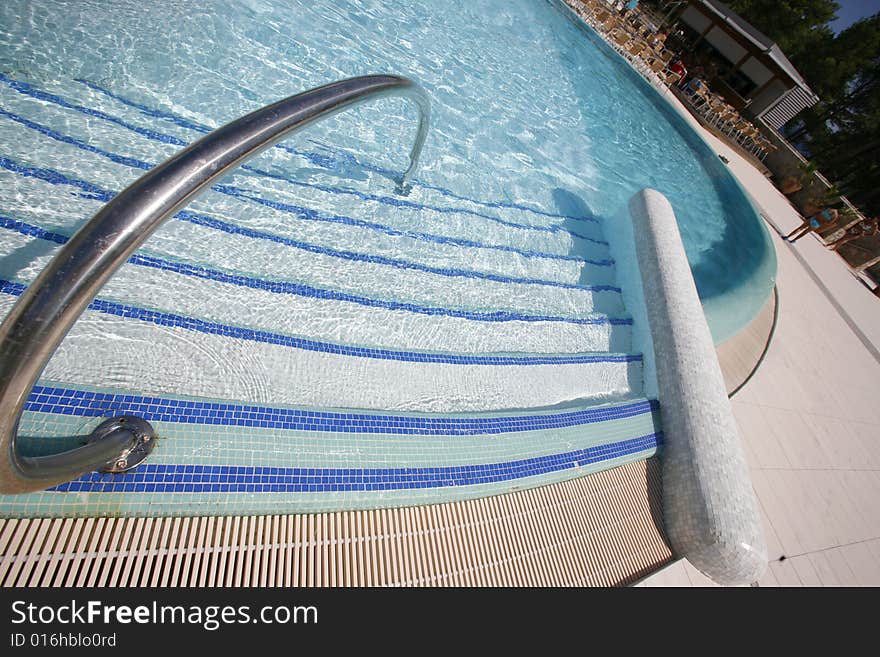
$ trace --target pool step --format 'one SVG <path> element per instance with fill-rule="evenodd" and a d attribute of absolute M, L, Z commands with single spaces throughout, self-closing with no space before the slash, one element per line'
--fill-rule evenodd
<path fill-rule="evenodd" d="M 644 399 L 519 412 L 448 414 L 374 412 L 232 403 L 227 400 L 143 396 L 79 388 L 38 386 L 30 398 L 21 424 L 21 451 L 30 455 L 67 450 L 108 416 L 133 415 L 151 423 L 159 441 L 148 461 L 123 474 L 90 473 L 45 493 L 0 497 L 0 515 L 34 516 L 69 499 L 76 514 L 94 514 L 110 507 L 118 515 L 250 514 L 307 512 L 426 504 L 483 497 L 562 481 L 652 456 L 662 443 L 656 402 Z"/>
<path fill-rule="evenodd" d="M 561 211 L 540 207 L 535 203 L 475 198 L 415 179 L 409 196 L 391 194 L 389 184 L 400 174 L 358 159 L 355 155 L 311 139 L 297 139 L 271 149 L 257 164 L 247 167 L 239 178 L 259 182 L 259 187 L 273 197 L 285 192 L 310 204 L 338 206 L 340 200 L 349 200 L 341 205 L 356 209 L 365 209 L 369 215 L 383 215 L 382 206 L 412 215 L 414 229 L 421 230 L 435 222 L 439 230 L 462 230 L 469 235 L 475 221 L 513 229 L 522 225 L 552 229 L 546 235 L 549 245 L 578 234 L 588 238 L 577 246 L 582 249 L 599 242 L 606 248 L 598 222 L 586 211 Z M 217 121 L 213 118 L 194 119 L 157 107 L 152 107 L 86 79 L 57 84 L 48 81 L 33 84 L 0 74 L 0 81 L 10 104 L 11 114 L 22 119 L 21 124 L 46 136 L 120 165 L 136 168 L 163 160 L 171 153 L 205 134 Z M 98 149 L 91 143 L 94 130 L 108 136 Z M 126 144 L 126 153 L 113 153 L 112 144 Z M 40 101 L 39 116 L 34 118 L 34 100 Z M 81 126 L 91 128 L 76 134 L 66 134 Z M 535 235 L 528 237 L 529 248 L 533 248 Z M 75 144 L 76 140 L 88 142 L 85 146 Z M 36 119 L 44 122 L 35 126 Z"/>
<path fill-rule="evenodd" d="M 493 349 L 482 349 L 466 331 L 448 337 L 452 351 L 398 348 L 343 343 L 257 329 L 252 326 L 238 326 L 100 300 L 82 315 L 53 357 L 43 376 L 45 380 L 107 385 L 123 389 L 308 405 L 443 411 L 551 405 L 585 397 L 624 396 L 641 383 L 641 357 L 609 348 L 629 340 L 628 325 L 544 326 L 517 321 L 495 328 Z M 601 348 L 584 352 L 542 352 L 551 330 L 571 346 L 584 342 Z M 24 289 L 21 284 L 0 284 L 0 313 L 5 314 Z M 390 325 L 388 330 L 406 336 L 406 325 Z M 112 366 L 108 369 L 108 348 L 112 348 Z M 480 389 L 486 392 L 486 399 L 480 402 Z M 336 316 L 333 326 L 345 320 Z M 363 384 L 352 385 L 352 376 Z"/>

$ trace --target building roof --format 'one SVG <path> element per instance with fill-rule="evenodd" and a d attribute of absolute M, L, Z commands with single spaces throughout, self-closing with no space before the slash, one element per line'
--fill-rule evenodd
<path fill-rule="evenodd" d="M 812 91 L 807 83 L 781 50 L 778 45 L 726 5 L 718 0 L 693 0 L 694 4 L 702 5 L 705 9 L 719 17 L 735 31 L 758 47 L 792 79 L 814 102 L 818 101 L 818 96 Z"/>

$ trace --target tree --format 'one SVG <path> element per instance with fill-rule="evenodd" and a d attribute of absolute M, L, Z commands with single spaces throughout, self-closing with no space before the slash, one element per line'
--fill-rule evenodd
<path fill-rule="evenodd" d="M 834 36 L 828 24 L 835 18 L 840 6 L 833 0 L 731 0 L 728 4 L 733 9 L 778 44 L 792 61 L 798 60 L 803 64 L 809 59 L 817 46 L 821 46 Z"/>
<path fill-rule="evenodd" d="M 839 189 L 864 211 L 872 214 L 880 212 L 880 13 L 857 22 L 835 36 L 827 24 L 835 17 L 839 5 L 831 0 L 731 0 L 731 7 L 777 43 L 820 98 L 819 104 L 799 114 L 799 123 L 786 133 L 787 138 L 807 153 L 825 175 L 834 181 Z"/>
<path fill-rule="evenodd" d="M 836 92 L 823 97 L 817 105 L 803 113 L 800 127 L 788 134 L 789 139 L 809 151 L 825 175 L 834 180 L 843 192 L 866 212 L 873 214 L 880 212 L 880 108 L 880 14 L 857 22 L 835 38 L 836 63 L 834 69 L 839 77 Z"/>

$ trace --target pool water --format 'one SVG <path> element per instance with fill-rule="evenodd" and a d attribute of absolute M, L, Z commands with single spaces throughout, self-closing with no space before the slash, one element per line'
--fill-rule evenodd
<path fill-rule="evenodd" d="M 775 269 L 764 229 L 742 191 L 711 152 L 615 54 L 559 4 L 524 0 L 472 3 L 437 1 L 209 2 L 101 3 L 5 2 L 0 9 L 0 312 L 4 314 L 59 246 L 105 203 L 134 179 L 207 131 L 279 98 L 345 77 L 375 73 L 405 74 L 423 86 L 432 101 L 432 127 L 409 193 L 395 192 L 415 131 L 416 111 L 401 98 L 372 103 L 322 121 L 258 157 L 169 220 L 110 281 L 52 359 L 22 421 L 33 453 L 58 450 L 114 412 L 129 411 L 156 422 L 162 440 L 149 465 L 123 477 L 88 475 L 61 491 L 3 500 L 3 513 L 159 512 L 312 510 L 470 497 L 567 477 L 652 454 L 663 439 L 656 430 L 656 405 L 645 398 L 640 347 L 632 341 L 632 312 L 624 304 L 611 249 L 632 193 L 650 186 L 670 198 L 716 340 L 741 329 L 767 298 Z"/>

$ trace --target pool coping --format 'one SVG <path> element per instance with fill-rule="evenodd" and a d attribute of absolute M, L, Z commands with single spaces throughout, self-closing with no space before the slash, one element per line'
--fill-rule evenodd
<path fill-rule="evenodd" d="M 744 387 L 760 367 L 774 337 L 779 311 L 779 298 L 778 291 L 775 286 L 773 293 L 756 317 L 738 333 L 715 346 L 728 394 L 731 398 Z"/>
<path fill-rule="evenodd" d="M 631 197 L 630 205 L 638 267 L 641 278 L 653 346 L 659 400 L 662 411 L 662 427 L 665 438 L 663 456 L 664 521 L 673 549 L 718 584 L 749 584 L 760 579 L 768 567 L 767 551 L 757 502 L 710 330 L 701 309 L 701 304 L 671 205 L 663 195 L 647 188 Z"/>

